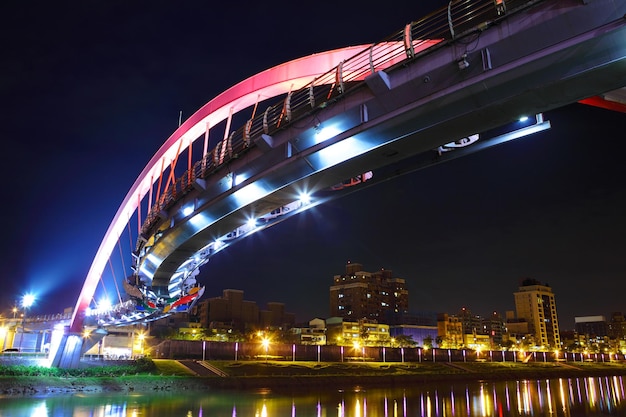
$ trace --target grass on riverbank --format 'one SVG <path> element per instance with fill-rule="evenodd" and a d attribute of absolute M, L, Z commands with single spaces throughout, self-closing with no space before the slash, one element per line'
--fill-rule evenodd
<path fill-rule="evenodd" d="M 6 362 L 0 362 L 0 376 L 21 376 L 44 377 L 112 377 L 139 374 L 149 374 L 155 372 L 157 368 L 152 360 L 147 358 L 143 358 L 134 361 L 129 364 L 118 364 L 106 366 L 85 366 L 74 369 L 65 369 L 43 366 L 33 365 L 32 363 L 16 361 Z"/>
<path fill-rule="evenodd" d="M 205 390 L 210 388 L 249 389 L 262 387 L 280 389 L 331 387 L 344 387 L 356 384 L 367 386 L 393 386 L 397 384 L 461 380 L 508 380 L 626 375 L 626 364 L 612 362 L 602 363 L 484 362 L 439 363 L 359 362 L 328 363 L 324 362 L 258 361 L 209 361 L 209 365 L 221 370 L 229 376 L 225 378 L 209 372 L 199 376 L 176 360 L 147 360 L 139 366 L 127 365 L 106 366 L 102 364 L 71 370 L 50 369 L 23 365 L 0 365 L 0 395 L 63 394 L 81 392 L 139 392 Z"/>
<path fill-rule="evenodd" d="M 273 361 L 258 362 L 254 361 L 211 361 L 211 365 L 215 366 L 231 377 L 242 377 L 259 376 L 263 377 L 282 376 L 348 376 L 352 375 L 367 376 L 382 376 L 433 373 L 442 374 L 449 374 L 461 372 L 459 370 L 442 364 L 433 364 L 421 365 L 410 363 L 352 362 L 327 362 L 301 361 L 295 362 Z"/>
<path fill-rule="evenodd" d="M 184 366 L 179 362 L 175 360 L 160 359 L 158 360 L 154 360 L 155 368 L 155 372 L 160 375 L 181 376 L 194 376 L 195 374 L 188 368 Z"/>

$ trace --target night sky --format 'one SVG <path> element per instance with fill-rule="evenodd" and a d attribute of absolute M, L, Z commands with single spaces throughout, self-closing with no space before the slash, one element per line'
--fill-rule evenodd
<path fill-rule="evenodd" d="M 36 313 L 55 313 L 74 305 L 98 246 L 121 201 L 141 170 L 177 125 L 180 111 L 185 119 L 221 91 L 262 70 L 299 57 L 339 47 L 375 42 L 447 3 L 445 1 L 396 2 L 395 7 L 364 8 L 362 2 L 317 2 L 309 9 L 295 8 L 292 1 L 262 2 L 244 6 L 236 2 L 225 2 L 213 10 L 208 2 L 112 1 L 45 3 L 11 2 L 0 6 L 2 50 L 0 57 L 0 140 L 3 146 L 0 174 L 7 183 L 0 208 L 3 230 L 1 311 L 6 312 L 21 295 L 32 290 L 38 294 Z M 242 289 L 246 299 L 259 302 L 280 301 L 301 321 L 328 316 L 328 289 L 335 274 L 342 274 L 347 261 L 363 263 L 365 270 L 392 269 L 394 276 L 406 279 L 411 310 L 456 313 L 464 306 L 479 315 L 515 309 L 513 294 L 522 278 L 534 278 L 553 287 L 562 330 L 573 328 L 574 316 L 609 315 L 614 311 L 626 312 L 626 168 L 624 164 L 626 114 L 575 104 L 544 114 L 553 126 L 551 130 L 422 170 L 327 203 L 255 235 L 221 252 L 203 268 L 201 282 L 207 286 L 205 297 L 220 296 L 224 288 Z"/>

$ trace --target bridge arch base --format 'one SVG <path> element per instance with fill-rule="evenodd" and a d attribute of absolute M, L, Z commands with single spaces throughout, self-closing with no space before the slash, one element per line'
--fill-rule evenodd
<path fill-rule="evenodd" d="M 81 334 L 75 333 L 71 333 L 68 326 L 65 332 L 61 337 L 56 351 L 51 352 L 52 361 L 50 366 L 54 367 L 67 369 L 78 368 L 80 365 L 80 359 L 82 355 L 84 340 Z"/>

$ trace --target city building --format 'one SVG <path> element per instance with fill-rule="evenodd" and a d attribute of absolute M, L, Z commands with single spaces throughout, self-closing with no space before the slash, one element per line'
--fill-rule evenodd
<path fill-rule="evenodd" d="M 341 317 L 331 317 L 326 319 L 327 343 L 342 346 L 353 346 L 357 345 L 364 346 L 382 346 L 390 344 L 390 325 L 377 323 L 375 320 L 362 319 L 358 320 L 346 320 Z"/>
<path fill-rule="evenodd" d="M 598 351 L 602 351 L 604 347 L 607 347 L 609 341 L 607 324 L 604 316 L 578 316 L 574 318 L 575 322 L 576 341 L 579 347 L 596 352 Z"/>
<path fill-rule="evenodd" d="M 481 349 L 501 347 L 503 342 L 503 338 L 506 333 L 506 328 L 503 321 L 495 311 L 491 317 L 484 317 L 473 314 L 465 307 L 460 310 L 459 315 L 450 315 L 446 313 L 442 313 L 438 315 L 438 339 L 440 343 L 440 347 L 449 348 L 471 348 L 475 349 L 479 347 Z"/>
<path fill-rule="evenodd" d="M 286 330 L 295 323 L 295 314 L 285 312 L 285 304 L 277 302 L 269 302 L 265 310 L 260 310 L 256 302 L 245 300 L 243 291 L 235 289 L 224 289 L 221 297 L 215 297 L 202 300 L 194 307 L 193 311 L 186 313 L 176 313 L 170 316 L 151 322 L 151 335 L 162 335 L 169 332 L 176 331 L 181 334 L 190 332 L 201 334 L 205 337 L 216 337 L 216 335 L 236 335 L 260 329 L 270 330 L 279 329 Z"/>
<path fill-rule="evenodd" d="M 419 346 L 424 346 L 425 344 L 436 345 L 438 333 L 437 322 L 437 313 L 429 311 L 417 311 L 394 316 L 396 324 L 390 325 L 390 334 L 392 338 L 409 338 Z"/>
<path fill-rule="evenodd" d="M 469 309 L 464 307 L 459 311 L 458 317 L 462 325 L 462 330 L 463 334 L 485 334 L 486 330 L 481 316 L 473 314 Z"/>
<path fill-rule="evenodd" d="M 244 300 L 244 293 L 242 290 L 230 289 L 224 289 L 221 297 L 215 297 L 200 301 L 198 307 L 200 314 L 200 322 L 203 327 L 212 329 L 217 328 L 228 328 L 243 331 L 257 327 L 259 323 L 259 309 L 256 302 Z"/>
<path fill-rule="evenodd" d="M 391 326 L 390 327 L 390 334 L 391 338 L 398 338 L 402 336 L 409 337 L 414 341 L 417 346 L 422 346 L 427 345 L 429 340 L 432 346 L 438 347 L 437 341 L 438 329 L 436 325 L 428 325 L 406 324 L 400 324 Z"/>
<path fill-rule="evenodd" d="M 507 341 L 509 349 L 515 347 L 519 349 L 520 348 L 530 347 L 535 345 L 534 336 L 530 335 L 529 330 L 529 325 L 526 319 L 522 318 L 517 318 L 515 311 L 508 310 L 505 314 L 506 339 L 503 337 L 503 345 Z M 521 344 L 527 345 L 529 346 L 524 346 Z"/>
<path fill-rule="evenodd" d="M 308 322 L 308 327 L 292 327 L 290 331 L 293 337 L 293 342 L 305 345 L 327 345 L 326 332 L 326 323 L 324 319 L 316 318 Z"/>
<path fill-rule="evenodd" d="M 603 338 L 602 339 L 608 335 L 608 332 L 606 320 L 604 316 L 578 316 L 574 318 L 575 320 L 575 330 L 580 336 L 584 336 L 588 340 L 592 339 Z"/>
<path fill-rule="evenodd" d="M 492 315 L 485 319 L 485 328 L 487 332 L 491 338 L 495 347 L 502 347 L 504 343 L 507 338 L 507 329 L 504 321 L 501 315 L 494 311 Z"/>
<path fill-rule="evenodd" d="M 535 345 L 547 347 L 561 347 L 560 341 L 559 326 L 556 307 L 555 296 L 550 286 L 533 279 L 525 279 L 520 282 L 519 290 L 514 293 L 516 311 L 517 319 L 523 319 L 527 322 L 529 334 L 533 336 Z"/>
<path fill-rule="evenodd" d="M 438 347 L 448 348 L 452 348 L 454 349 L 463 347 L 463 326 L 462 322 L 458 316 L 452 315 L 445 313 L 438 314 L 437 327 L 437 338 L 440 342 Z"/>
<path fill-rule="evenodd" d="M 463 344 L 466 348 L 473 349 L 478 351 L 485 350 L 491 350 L 492 348 L 493 342 L 490 336 L 487 334 L 468 333 L 463 335 Z"/>
<path fill-rule="evenodd" d="M 295 314 L 291 313 L 285 312 L 285 304 L 278 302 L 267 302 L 267 310 L 261 310 L 259 313 L 259 323 L 261 328 L 266 329 L 274 329 L 287 330 L 295 324 Z"/>
<path fill-rule="evenodd" d="M 400 317 L 408 311 L 408 291 L 405 287 L 405 280 L 400 278 L 393 278 L 391 270 L 382 269 L 376 272 L 364 272 L 362 264 L 347 262 L 345 274 L 334 276 L 333 284 L 330 288 L 330 317 L 341 317 L 352 320 L 368 319 L 389 324 L 394 324 L 398 322 Z"/>
<path fill-rule="evenodd" d="M 618 340 L 622 340 L 626 339 L 626 319 L 622 312 L 613 312 L 609 321 L 607 327 L 608 334 L 611 339 Z"/>

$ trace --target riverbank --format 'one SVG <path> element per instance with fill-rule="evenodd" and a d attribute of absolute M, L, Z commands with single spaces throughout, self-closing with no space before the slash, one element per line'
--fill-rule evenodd
<path fill-rule="evenodd" d="M 487 381 L 551 379 L 626 375 L 626 364 L 614 362 L 600 363 L 518 363 L 511 362 L 431 363 L 382 363 L 376 362 L 354 363 L 285 362 L 279 361 L 258 362 L 254 361 L 214 361 L 208 362 L 221 376 L 205 367 L 191 369 L 176 361 L 154 360 L 156 369 L 153 373 L 110 377 L 50 376 L 0 376 L 0 395 L 11 396 L 63 395 L 78 393 L 132 392 L 139 393 L 199 391 L 214 389 L 244 390 L 261 388 L 282 391 L 301 389 L 348 389 L 355 386 L 368 387 L 401 387 L 418 384 L 451 381 Z"/>

